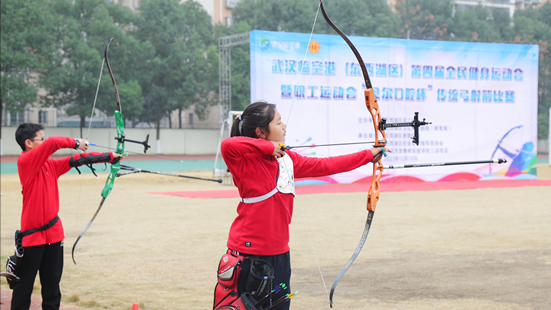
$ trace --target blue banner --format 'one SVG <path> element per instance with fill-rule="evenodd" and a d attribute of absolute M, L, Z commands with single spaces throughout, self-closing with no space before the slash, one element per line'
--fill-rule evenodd
<path fill-rule="evenodd" d="M 362 37 L 349 37 L 363 57 L 382 115 L 389 122 L 411 122 L 415 112 L 433 124 L 420 128 L 420 146 L 414 145 L 410 138 L 413 134 L 412 128 L 387 129 L 386 136 L 392 154 L 383 160 L 384 164 L 421 163 L 450 161 L 479 160 L 501 157 L 508 159 L 507 165 L 463 166 L 386 171 L 383 179 L 390 182 L 402 179 L 428 181 L 470 179 L 481 180 L 499 178 L 535 178 L 533 167 L 535 163 L 537 135 L 537 103 L 538 45 L 531 45 L 428 41 Z M 286 143 L 290 145 L 304 145 L 369 141 L 374 141 L 374 125 L 365 105 L 364 92 L 365 84 L 358 61 L 344 40 L 339 35 L 311 35 L 307 34 L 260 31 L 251 31 L 250 36 L 251 76 L 251 101 L 264 100 L 276 104 L 288 126 Z M 349 146 L 300 149 L 302 154 L 314 156 L 329 156 L 349 153 L 369 146 Z M 332 176 L 329 181 L 343 183 L 355 182 L 371 174 L 371 167 L 364 167 L 350 173 Z"/>

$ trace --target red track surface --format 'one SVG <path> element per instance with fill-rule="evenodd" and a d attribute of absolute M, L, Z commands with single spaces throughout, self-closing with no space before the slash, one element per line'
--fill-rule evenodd
<path fill-rule="evenodd" d="M 520 187 L 531 186 L 546 186 L 551 187 L 551 180 L 499 180 L 497 181 L 481 181 L 459 182 L 420 182 L 412 183 L 408 182 L 396 183 L 386 183 L 381 186 L 381 191 L 385 192 L 404 191 L 422 191 L 445 190 L 473 189 L 480 188 Z M 296 194 L 344 193 L 349 192 L 366 192 L 369 188 L 369 184 L 333 184 L 329 185 L 296 186 Z M 207 199 L 210 198 L 227 198 L 240 197 L 236 188 L 226 189 L 210 191 L 185 191 L 163 192 L 150 192 L 150 194 L 155 194 Z"/>

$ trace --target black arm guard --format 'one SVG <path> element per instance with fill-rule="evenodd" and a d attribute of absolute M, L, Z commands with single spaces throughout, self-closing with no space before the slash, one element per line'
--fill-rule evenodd
<path fill-rule="evenodd" d="M 115 163 L 115 160 L 112 160 L 111 154 L 108 152 L 104 153 L 93 152 L 89 153 L 82 153 L 74 154 L 71 158 L 69 162 L 70 167 L 77 167 L 81 166 L 95 163 L 110 162 Z M 117 160 L 118 163 L 118 157 Z"/>
<path fill-rule="evenodd" d="M 69 161 L 70 167 L 75 167 L 79 173 L 81 173 L 78 167 L 84 165 L 88 166 L 91 170 L 94 175 L 97 176 L 95 170 L 92 166 L 93 162 L 94 163 L 110 162 L 111 164 L 115 164 L 120 161 L 120 157 L 116 158 L 112 158 L 110 153 L 104 153 L 93 152 L 89 153 L 82 153 L 74 154 Z"/>

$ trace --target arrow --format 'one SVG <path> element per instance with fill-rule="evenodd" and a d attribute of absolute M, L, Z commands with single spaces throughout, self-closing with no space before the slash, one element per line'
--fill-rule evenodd
<path fill-rule="evenodd" d="M 365 144 L 371 144 L 376 142 L 374 141 L 368 141 L 366 142 L 360 142 L 342 143 L 322 144 L 300 145 L 302 146 L 285 146 L 285 149 L 289 149 L 287 150 L 298 148 L 309 148 L 320 147 L 335 146 L 346 145 Z"/>
<path fill-rule="evenodd" d="M 415 164 L 395 165 L 391 165 L 385 166 L 382 168 L 387 169 L 392 169 L 413 168 L 434 167 L 443 166 L 460 165 L 479 164 L 494 163 L 498 164 L 502 164 L 508 162 L 506 161 L 508 160 L 499 158 L 497 159 L 490 160 L 474 161 L 452 162 L 427 163 Z"/>

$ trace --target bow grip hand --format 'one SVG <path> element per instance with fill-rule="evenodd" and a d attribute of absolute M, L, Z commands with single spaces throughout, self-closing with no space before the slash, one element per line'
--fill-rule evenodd
<path fill-rule="evenodd" d="M 278 158 L 282 157 L 286 154 L 285 153 L 286 148 L 284 143 L 277 142 L 271 141 L 274 145 L 274 151 L 271 155 L 275 156 Z"/>

